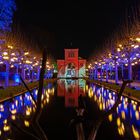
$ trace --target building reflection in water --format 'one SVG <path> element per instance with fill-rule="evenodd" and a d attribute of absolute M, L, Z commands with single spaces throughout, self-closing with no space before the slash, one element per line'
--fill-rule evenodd
<path fill-rule="evenodd" d="M 117 108 L 116 112 L 108 116 L 108 120 L 115 126 L 117 127 L 118 134 L 121 136 L 125 136 L 125 135 L 129 136 L 133 139 L 140 139 L 140 104 L 136 101 L 130 99 L 126 97 L 122 96 L 121 98 L 121 102 Z M 117 98 L 116 93 L 107 89 L 98 86 L 93 84 L 88 84 L 90 85 L 86 85 L 86 90 L 88 94 L 88 96 L 92 99 L 97 103 L 100 110 L 104 111 L 108 111 L 114 104 Z"/>
<path fill-rule="evenodd" d="M 78 107 L 78 98 L 80 94 L 83 96 L 85 96 L 85 89 L 86 81 L 81 79 L 77 80 L 67 79 L 60 79 L 62 80 L 58 80 L 57 95 L 60 96 L 64 96 L 65 98 L 65 107 Z"/>
<path fill-rule="evenodd" d="M 0 104 L 0 139 L 7 139 L 11 137 L 12 133 L 12 123 L 15 123 L 19 125 L 24 128 L 25 127 L 29 127 L 30 125 L 30 120 L 36 110 L 35 104 L 29 92 L 28 92 L 24 94 L 13 98 L 13 99 L 6 101 Z M 53 97 L 54 93 L 54 88 L 52 84 L 50 82 L 44 89 L 42 96 L 42 101 L 41 105 L 42 109 L 48 102 L 49 104 L 49 99 L 52 94 Z M 37 100 L 38 89 L 34 89 L 32 92 L 32 94 L 35 100 Z"/>

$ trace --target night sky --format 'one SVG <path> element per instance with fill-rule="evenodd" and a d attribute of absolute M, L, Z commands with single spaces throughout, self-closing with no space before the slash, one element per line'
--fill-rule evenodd
<path fill-rule="evenodd" d="M 85 1 L 79 0 L 43 0 L 17 0 L 17 9 L 14 20 L 14 24 L 20 26 L 27 36 L 29 38 L 35 41 L 39 38 L 41 38 L 41 44 L 46 43 L 47 32 L 51 32 L 53 35 L 53 43 L 52 47 L 49 47 L 49 53 L 56 58 L 64 58 L 64 48 L 79 48 L 80 57 L 87 58 L 90 56 L 97 50 L 101 49 L 101 45 L 111 34 L 114 30 L 118 28 L 118 26 L 124 19 L 124 12 L 126 8 L 133 4 L 135 0 L 90 0 L 92 1 L 84 0 Z"/>

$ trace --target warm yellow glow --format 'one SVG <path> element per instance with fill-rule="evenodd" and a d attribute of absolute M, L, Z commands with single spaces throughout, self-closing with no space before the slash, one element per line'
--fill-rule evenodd
<path fill-rule="evenodd" d="M 140 139 L 140 137 L 139 132 L 135 129 L 133 125 L 132 126 L 132 130 L 133 134 L 136 139 Z"/>
<path fill-rule="evenodd" d="M 93 96 L 93 92 L 91 86 L 88 91 L 88 95 L 91 99 Z"/>
<path fill-rule="evenodd" d="M 50 90 L 49 88 L 48 91 L 49 95 L 51 91 Z"/>
<path fill-rule="evenodd" d="M 139 120 L 139 112 L 137 111 L 136 110 L 135 115 L 137 120 Z"/>
<path fill-rule="evenodd" d="M 99 109 L 102 110 L 103 110 L 103 106 L 102 103 L 99 103 Z"/>
<path fill-rule="evenodd" d="M 24 55 L 28 55 L 29 53 L 30 52 L 25 52 Z"/>
<path fill-rule="evenodd" d="M 117 51 L 120 52 L 121 51 L 120 48 L 117 48 Z"/>
<path fill-rule="evenodd" d="M 47 103 L 49 103 L 49 98 L 47 98 Z"/>
<path fill-rule="evenodd" d="M 7 56 L 3 56 L 3 59 L 8 60 L 10 58 Z"/>
<path fill-rule="evenodd" d="M 5 132 L 10 130 L 10 126 L 6 125 L 4 125 L 3 129 Z"/>
<path fill-rule="evenodd" d="M 29 116 L 31 113 L 30 109 L 27 109 L 26 112 L 26 116 Z"/>
<path fill-rule="evenodd" d="M 0 111 L 3 112 L 4 110 L 4 108 L 2 104 L 0 104 Z"/>
<path fill-rule="evenodd" d="M 15 53 L 11 53 L 12 56 L 15 56 Z"/>
<path fill-rule="evenodd" d="M 13 114 L 11 117 L 12 120 L 15 120 L 16 118 L 15 114 L 14 116 Z"/>
<path fill-rule="evenodd" d="M 97 99 L 96 94 L 94 97 L 94 101 L 98 100 Z"/>
<path fill-rule="evenodd" d="M 13 49 L 13 46 L 8 45 L 8 48 Z"/>
<path fill-rule="evenodd" d="M 7 124 L 7 119 L 6 119 L 2 122 L 5 124 Z"/>
<path fill-rule="evenodd" d="M 12 114 L 16 114 L 17 110 L 16 112 L 16 109 L 12 110 L 11 111 Z"/>
<path fill-rule="evenodd" d="M 125 119 L 125 112 L 123 110 L 121 113 L 122 119 Z"/>
<path fill-rule="evenodd" d="M 29 127 L 30 125 L 29 121 L 25 120 L 24 119 L 24 123 L 26 127 Z"/>
<path fill-rule="evenodd" d="M 122 47 L 122 44 L 119 44 L 119 47 Z"/>
<path fill-rule="evenodd" d="M 119 135 L 123 136 L 125 131 L 123 123 L 122 124 L 119 128 L 118 126 L 118 131 Z"/>
<path fill-rule="evenodd" d="M 32 62 L 28 60 L 26 60 L 25 63 L 30 64 L 32 64 Z"/>
<path fill-rule="evenodd" d="M 136 110 L 136 106 L 137 105 L 133 104 L 133 109 Z"/>
<path fill-rule="evenodd" d="M 111 113 L 108 117 L 108 118 L 111 123 L 113 119 L 113 115 Z"/>
<path fill-rule="evenodd" d="M 12 68 L 15 66 L 13 65 L 9 66 Z"/>
<path fill-rule="evenodd" d="M 140 38 L 138 37 L 137 36 L 136 41 L 140 42 Z"/>
<path fill-rule="evenodd" d="M 121 124 L 120 118 L 117 118 L 117 126 L 120 126 Z"/>
<path fill-rule="evenodd" d="M 135 45 L 134 47 L 135 49 L 140 47 L 138 46 L 140 45 Z"/>
<path fill-rule="evenodd" d="M 88 91 L 88 85 L 86 85 L 86 91 Z"/>
<path fill-rule="evenodd" d="M 8 52 L 3 52 L 3 56 L 4 54 L 5 56 L 8 55 Z"/>

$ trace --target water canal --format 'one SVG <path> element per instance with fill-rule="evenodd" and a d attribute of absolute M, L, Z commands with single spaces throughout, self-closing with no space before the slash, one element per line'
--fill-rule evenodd
<path fill-rule="evenodd" d="M 92 84 L 80 79 L 78 80 L 62 79 L 53 84 L 49 83 L 46 87 L 44 87 L 41 106 L 42 112 L 39 122 L 48 139 L 51 140 L 59 139 L 64 140 L 77 140 L 77 125 L 81 123 L 83 127 L 83 132 L 86 140 L 90 139 L 96 132 L 95 140 L 102 140 L 100 139 L 109 140 L 133 140 L 140 139 L 140 105 L 138 102 L 131 100 L 126 97 L 121 96 L 121 101 L 119 105 L 114 112 L 108 115 L 109 116 L 104 116 L 104 112 L 107 112 L 114 104 L 117 98 L 116 93 L 102 87 Z M 13 98 L 13 99 L 0 103 L 0 139 L 5 140 L 10 139 L 15 140 L 30 139 L 36 139 L 37 137 L 32 127 L 31 120 L 36 110 L 34 101 L 28 92 L 24 94 Z M 35 89 L 31 92 L 35 100 L 37 99 L 37 94 L 38 90 Z M 79 110 L 79 105 L 82 109 L 83 117 L 77 117 Z"/>

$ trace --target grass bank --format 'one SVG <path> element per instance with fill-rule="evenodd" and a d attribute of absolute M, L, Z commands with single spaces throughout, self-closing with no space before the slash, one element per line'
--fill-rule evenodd
<path fill-rule="evenodd" d="M 27 90 L 24 86 L 25 85 L 20 85 L 18 86 L 12 86 L 8 87 L 5 89 L 0 89 L 0 102 L 7 100 L 16 96 L 24 93 L 28 91 Z M 38 88 L 39 84 L 39 83 L 37 80 L 36 82 L 28 83 L 27 85 L 31 91 L 32 90 L 35 88 Z M 48 79 L 44 80 L 44 86 L 49 83 L 52 82 L 54 82 L 58 79 L 55 78 L 53 79 Z"/>

